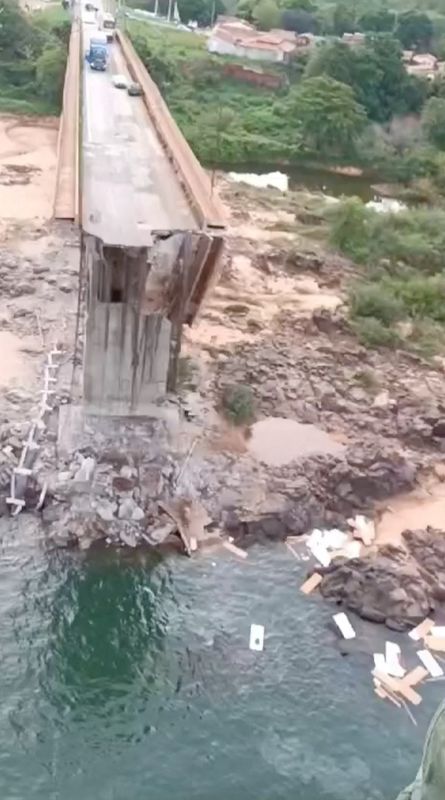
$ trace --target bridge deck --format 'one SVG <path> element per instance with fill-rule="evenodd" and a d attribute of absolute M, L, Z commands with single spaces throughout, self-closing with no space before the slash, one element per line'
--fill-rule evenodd
<path fill-rule="evenodd" d="M 85 61 L 83 72 L 83 103 L 82 226 L 84 231 L 98 237 L 109 245 L 138 246 L 151 245 L 152 231 L 193 230 L 199 227 L 165 151 L 160 143 L 142 98 L 129 96 L 126 90 L 115 88 L 112 83 L 113 74 L 122 74 L 130 78 L 119 42 L 114 42 L 110 47 L 110 64 L 106 72 L 93 72 Z M 82 21 L 84 50 L 88 50 L 89 38 L 96 33 L 95 25 Z"/>

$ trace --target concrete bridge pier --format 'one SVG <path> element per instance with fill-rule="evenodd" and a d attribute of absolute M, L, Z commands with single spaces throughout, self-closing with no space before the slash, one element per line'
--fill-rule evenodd
<path fill-rule="evenodd" d="M 170 298 L 175 291 L 175 283 L 181 280 L 180 255 L 184 235 L 172 234 L 164 239 L 160 238 L 152 247 L 130 247 L 108 246 L 94 236 L 84 235 L 83 243 L 84 272 L 87 276 L 87 310 L 85 332 L 83 388 L 86 407 L 90 412 L 114 415 L 145 415 L 154 402 L 166 394 L 167 386 L 173 384 L 175 376 L 168 373 L 175 368 L 181 323 L 170 321 Z"/>

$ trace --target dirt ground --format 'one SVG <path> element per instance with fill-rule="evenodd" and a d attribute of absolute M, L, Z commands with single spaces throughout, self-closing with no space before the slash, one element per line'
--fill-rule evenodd
<path fill-rule="evenodd" d="M 30 118 L 5 115 L 0 117 L 0 235 L 2 242 L 0 253 L 0 344 L 3 356 L 0 378 L 0 412 L 5 420 L 19 419 L 32 408 L 41 379 L 41 372 L 45 352 L 57 340 L 67 341 L 72 335 L 76 309 L 78 260 L 77 234 L 68 226 L 58 226 L 51 221 L 56 173 L 58 120 L 51 118 Z"/>
<path fill-rule="evenodd" d="M 42 224 L 51 217 L 54 194 L 54 188 L 58 126 L 58 120 L 53 118 L 41 119 L 37 122 L 34 118 L 7 116 L 0 116 L 0 206 L 2 210 L 1 224 L 3 234 L 14 222 L 23 221 Z"/>
<path fill-rule="evenodd" d="M 197 375 L 196 382 L 202 401 L 218 405 L 225 385 L 246 384 L 254 390 L 257 418 L 281 417 L 316 426 L 350 447 L 380 445 L 416 465 L 422 482 L 415 493 L 396 495 L 393 500 L 376 504 L 377 542 L 400 544 L 402 530 L 411 525 L 421 528 L 431 525 L 438 527 L 445 514 L 445 491 L 444 486 L 445 442 L 441 422 L 445 415 L 445 385 L 443 369 L 404 353 L 368 351 L 358 343 L 347 325 L 346 288 L 356 268 L 328 250 L 322 226 L 313 214 L 318 200 L 312 196 L 291 197 L 230 183 L 221 177 L 218 191 L 230 210 L 226 263 L 222 278 L 194 327 L 186 331 L 183 355 L 189 357 L 189 369 Z M 217 441 L 221 448 L 243 453 L 243 435 L 225 430 Z"/>

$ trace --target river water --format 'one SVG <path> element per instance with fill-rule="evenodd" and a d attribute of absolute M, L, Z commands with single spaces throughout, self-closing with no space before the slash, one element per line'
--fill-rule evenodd
<path fill-rule="evenodd" d="M 294 559 L 284 546 L 252 549 L 244 562 L 225 552 L 212 552 L 189 559 L 173 556 L 164 560 L 147 553 L 105 551 L 101 553 L 47 552 L 26 516 L 3 531 L 0 566 L 0 623 L 1 657 L 0 798 L 9 800 L 257 800 L 391 800 L 415 772 L 428 719 L 441 698 L 443 683 L 422 686 L 423 703 L 416 711 L 417 729 L 401 711 L 374 698 L 369 675 L 370 653 L 382 643 L 383 630 L 354 620 L 359 635 L 348 656 L 341 655 L 339 642 L 329 623 L 332 609 L 320 599 L 297 592 L 307 566 Z M 248 650 L 250 623 L 264 624 L 266 635 L 263 653 Z"/>

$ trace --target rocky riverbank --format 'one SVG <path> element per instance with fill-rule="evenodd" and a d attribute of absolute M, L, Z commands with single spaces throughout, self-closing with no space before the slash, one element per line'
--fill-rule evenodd
<path fill-rule="evenodd" d="M 445 411 L 442 362 L 430 363 L 408 354 L 367 350 L 357 343 L 344 314 L 345 287 L 356 274 L 354 265 L 328 251 L 319 210 L 321 199 L 306 193 L 286 196 L 231 185 L 221 179 L 220 190 L 232 212 L 223 277 L 195 328 L 185 330 L 178 395 L 153 410 L 152 418 L 140 422 L 84 417 L 79 404 L 79 358 L 82 348 L 82 304 L 78 305 L 77 247 L 72 232 L 35 221 L 26 228 L 11 220 L 0 256 L 0 279 L 2 288 L 0 336 L 14 337 L 15 347 L 7 346 L 8 358 L 15 354 L 14 368 L 0 384 L 0 463 L 1 513 L 7 514 L 11 471 L 20 465 L 21 452 L 39 401 L 46 350 L 56 342 L 61 344 L 60 365 L 44 428 L 39 434 L 39 452 L 24 495 L 26 511 L 36 514 L 49 544 L 86 548 L 100 542 L 106 545 L 188 548 L 191 537 L 200 546 L 215 545 L 228 535 L 241 547 L 307 533 L 314 527 L 344 526 L 348 516 L 364 512 L 379 520 L 392 496 L 409 492 L 432 475 L 437 482 L 445 476 Z M 404 625 L 438 598 L 430 586 L 419 587 L 425 575 L 405 541 L 401 552 L 366 553 L 359 562 L 335 563 L 323 579 L 322 593 L 368 617 L 396 626 Z M 225 419 L 220 406 L 227 389 L 247 385 L 253 400 L 251 421 L 237 427 Z M 362 587 L 372 583 L 378 593 L 388 582 L 397 599 L 386 608 Z M 417 577 L 412 591 L 405 587 L 410 568 Z M 262 448 L 256 447 L 261 421 L 272 423 L 262 430 Z M 285 447 L 277 432 L 284 425 Z"/>

